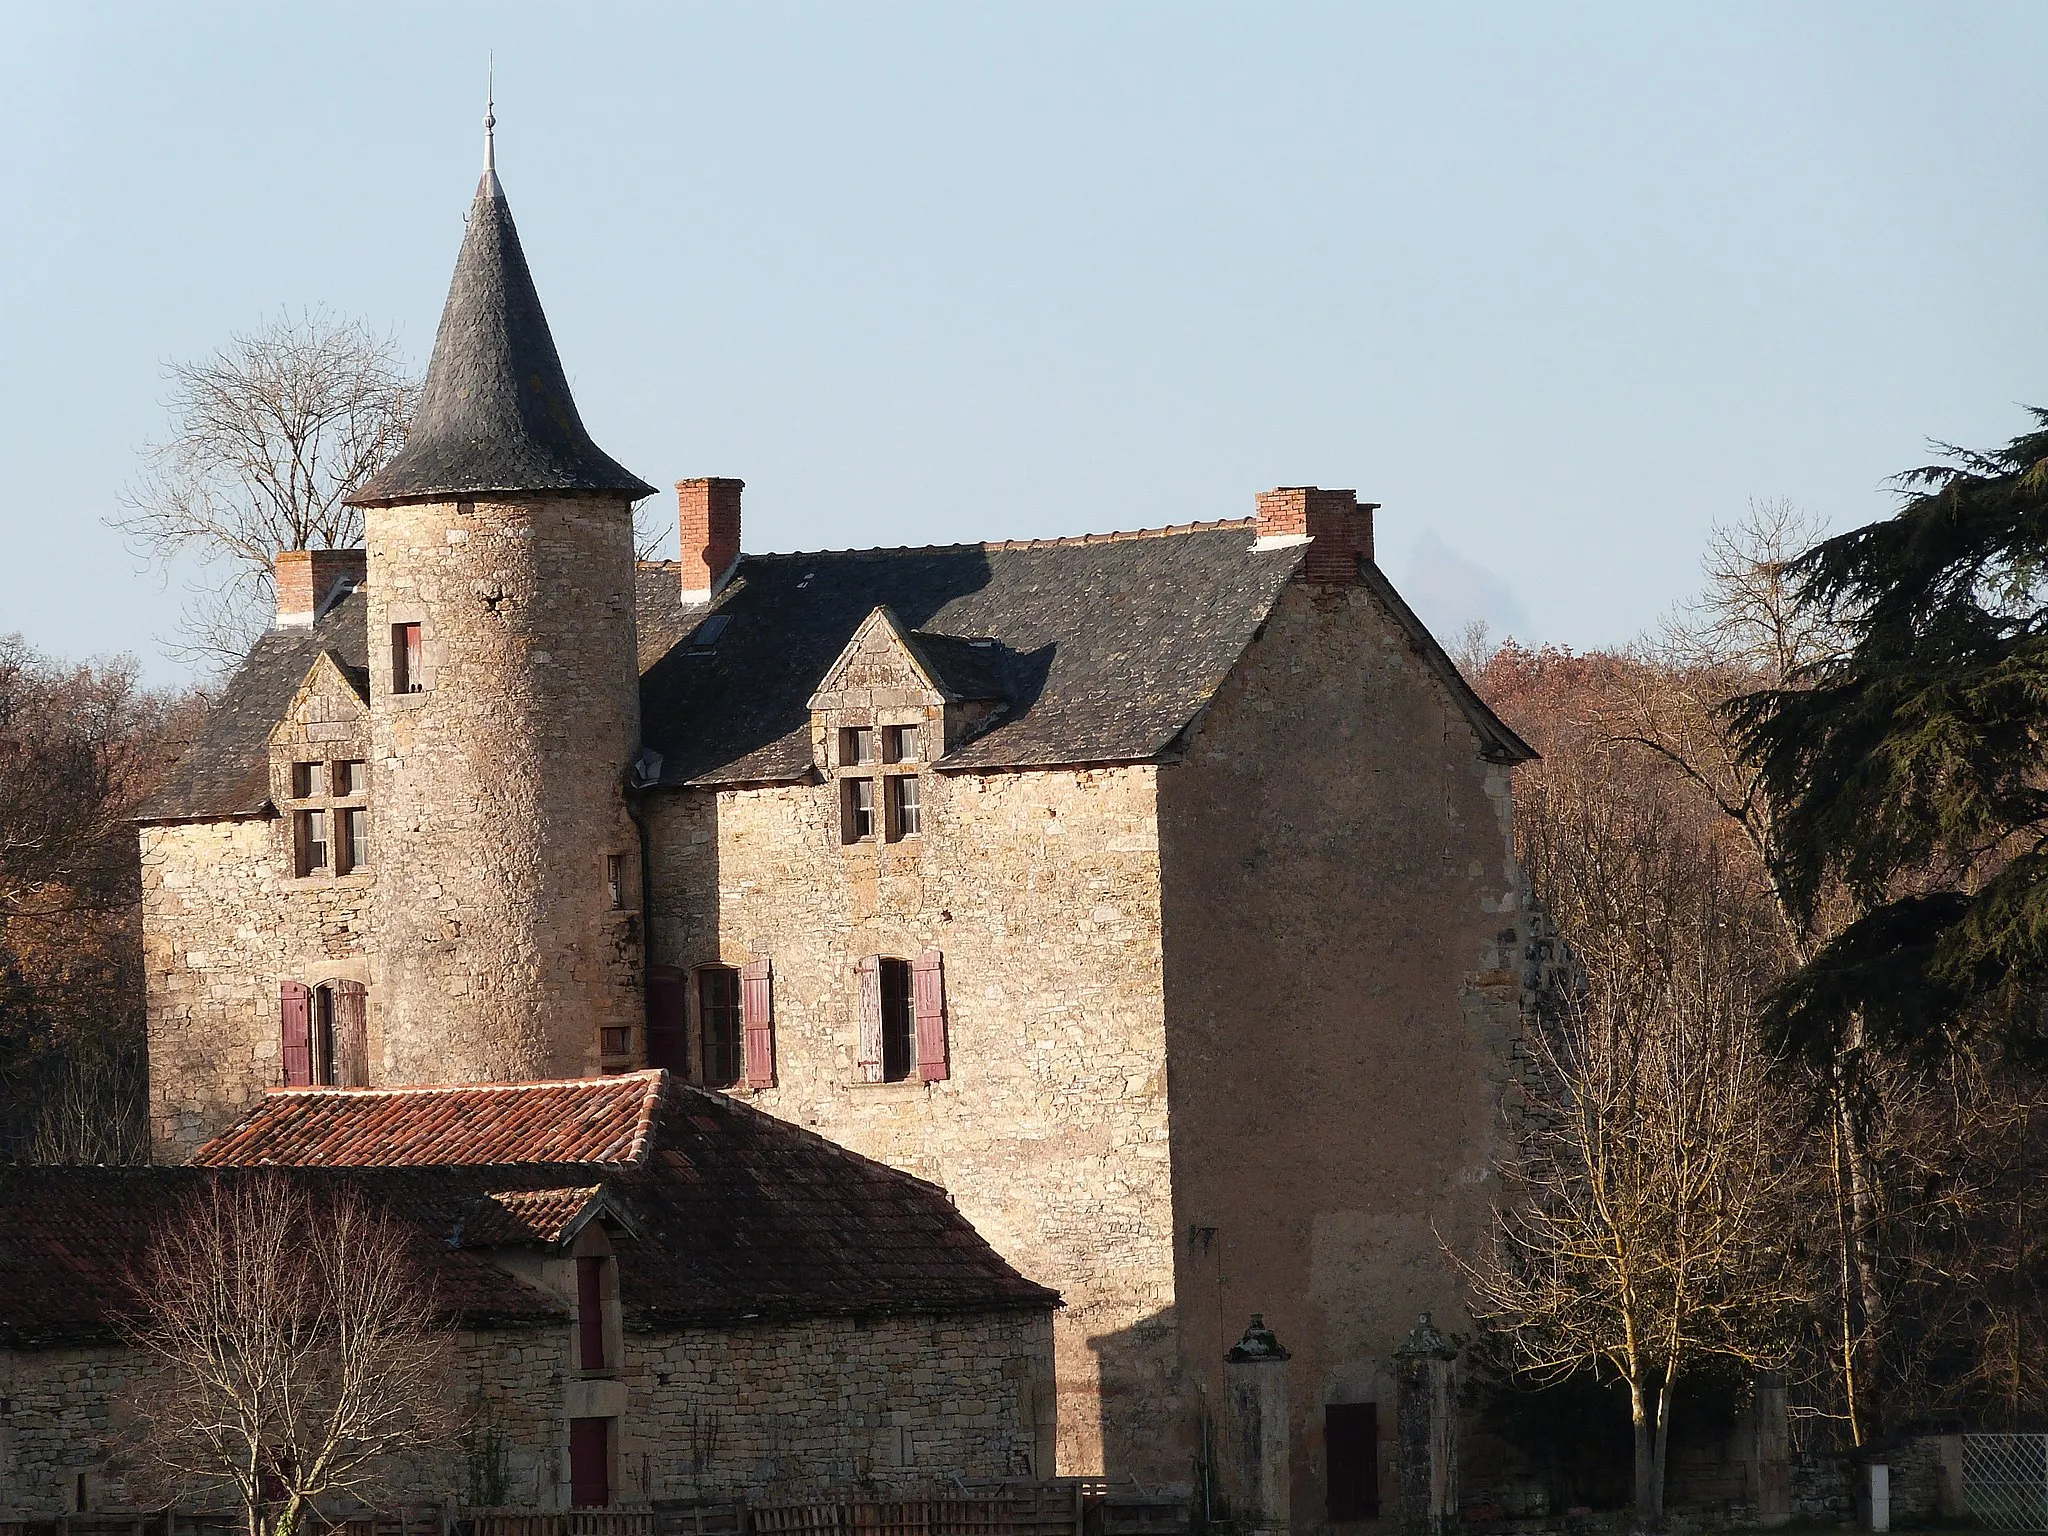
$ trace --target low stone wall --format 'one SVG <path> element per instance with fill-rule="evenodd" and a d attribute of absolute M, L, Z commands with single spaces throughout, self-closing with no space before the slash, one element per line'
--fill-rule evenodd
<path fill-rule="evenodd" d="M 601 1378 L 570 1370 L 572 1336 L 568 1326 L 458 1334 L 454 1339 L 448 1392 L 465 1420 L 456 1443 L 393 1463 L 384 1482 L 386 1502 L 565 1508 L 569 1497 L 568 1420 L 575 1416 L 616 1417 L 613 1501 L 729 1496 L 798 1501 L 840 1491 L 908 1497 L 967 1482 L 1050 1475 L 1055 1406 L 1050 1318 L 1041 1311 L 873 1319 L 827 1318 L 726 1328 L 625 1333 L 622 1370 Z M 125 1393 L 149 1390 L 151 1369 L 133 1351 L 111 1347 L 0 1351 L 0 1519 L 54 1517 L 74 1509 L 79 1476 L 87 1478 L 89 1509 L 147 1508 L 157 1498 L 135 1474 L 134 1425 L 120 1404 Z"/>
<path fill-rule="evenodd" d="M 627 1337 L 632 1413 L 623 1450 L 637 1488 L 653 1499 L 729 1496 L 797 1501 L 835 1490 L 858 1489 L 893 1497 L 1005 1477 L 1051 1476 L 1055 1410 L 1050 1319 L 1043 1313 L 1012 1312 L 939 1318 L 821 1319 L 800 1324 Z"/>

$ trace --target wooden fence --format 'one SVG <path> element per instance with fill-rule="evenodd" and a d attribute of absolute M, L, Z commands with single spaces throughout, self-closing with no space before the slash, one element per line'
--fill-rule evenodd
<path fill-rule="evenodd" d="M 854 1499 L 802 1504 L 750 1504 L 744 1501 L 656 1501 L 652 1508 L 545 1511 L 522 1509 L 407 1507 L 321 1527 L 328 1536 L 1177 1536 L 1188 1529 L 1188 1501 L 1126 1486 L 1073 1479 L 961 1491 L 958 1496 L 893 1501 Z M 0 1521 L 0 1536 L 241 1536 L 240 1519 L 221 1513 L 159 1513 L 73 1516 L 44 1520 Z"/>

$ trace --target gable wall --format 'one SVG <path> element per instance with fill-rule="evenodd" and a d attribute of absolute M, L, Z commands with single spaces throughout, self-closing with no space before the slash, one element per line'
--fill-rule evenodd
<path fill-rule="evenodd" d="M 1315 1530 L 1323 1521 L 1322 1405 L 1377 1401 L 1383 1456 L 1394 1428 L 1390 1357 L 1425 1308 L 1448 1330 L 1464 1327 L 1459 1285 L 1437 1238 L 1470 1246 L 1485 1224 L 1511 1040 L 1518 1026 L 1523 887 L 1508 838 L 1508 769 L 1481 761 L 1475 731 L 1364 587 L 1291 587 L 1194 732 L 1183 762 L 1160 770 L 1162 901 L 1177 1249 L 1189 1376 L 1220 1404 L 1222 1354 L 1258 1311 L 1291 1351 L 1293 1525 Z M 1393 1495 L 1383 1461 L 1382 1500 Z"/>
<path fill-rule="evenodd" d="M 140 829 L 151 1120 L 156 1157 L 177 1162 L 260 1098 L 265 1088 L 282 1082 L 279 981 L 370 980 L 363 944 L 376 877 L 376 810 L 373 804 L 370 869 L 345 876 L 295 877 L 289 818 L 278 816 L 147 826 Z M 282 803 L 290 793 L 289 766 L 295 761 L 367 760 L 369 744 L 367 715 L 353 689 L 323 660 L 271 738 L 270 768 L 272 800 Z M 375 999 L 370 1024 L 374 1058 Z"/>
<path fill-rule="evenodd" d="M 1103 1418 L 1171 1417 L 1172 1337 L 1160 1333 L 1105 1366 L 1090 1341 L 1143 1327 L 1170 1307 L 1171 1250 L 1159 965 L 1153 772 L 1152 768 L 925 776 L 925 833 L 897 844 L 841 845 L 834 783 L 651 796 L 648 813 L 654 889 L 649 905 L 650 961 L 680 968 L 766 956 L 773 962 L 777 1083 L 751 1101 L 862 1153 L 943 1185 L 978 1231 L 1027 1277 L 1061 1290 L 1068 1304 L 1056 1319 L 1060 1472 L 1102 1470 Z M 869 954 L 910 957 L 929 947 L 944 952 L 952 1075 L 945 1083 L 858 1082 L 858 959 Z M 1185 1478 L 1185 1462 L 1147 1463 L 1146 1476 Z"/>

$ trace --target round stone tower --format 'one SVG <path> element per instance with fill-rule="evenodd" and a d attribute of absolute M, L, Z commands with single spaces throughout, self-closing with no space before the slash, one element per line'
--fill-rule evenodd
<path fill-rule="evenodd" d="M 370 814 L 373 864 L 371 1042 L 377 1083 L 500 1081 L 579 1075 L 638 1063 L 641 1021 L 638 840 L 623 794 L 639 738 L 631 503 L 653 490 L 598 449 L 581 424 L 489 153 L 487 157 L 407 445 L 354 499 L 365 510 L 371 706 Z"/>

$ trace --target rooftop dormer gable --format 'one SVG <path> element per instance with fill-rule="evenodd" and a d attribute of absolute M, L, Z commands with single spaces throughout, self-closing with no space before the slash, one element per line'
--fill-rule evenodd
<path fill-rule="evenodd" d="M 935 759 L 977 733 L 1002 712 L 1006 701 L 1003 649 L 995 640 L 930 634 L 907 629 L 890 607 L 875 607 L 839 654 L 807 702 L 812 717 L 815 763 L 823 771 L 840 766 L 838 744 L 844 731 L 906 725 L 938 726 Z"/>

